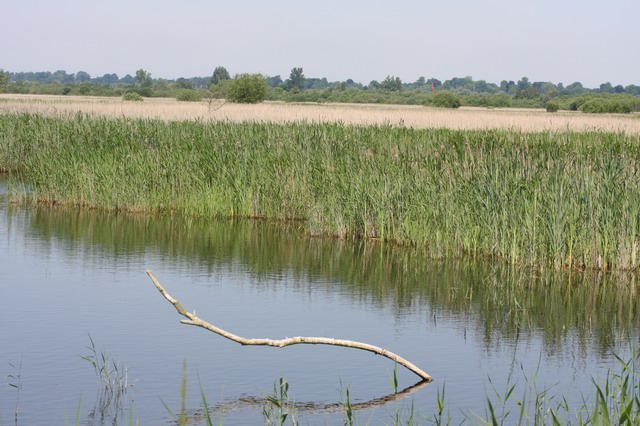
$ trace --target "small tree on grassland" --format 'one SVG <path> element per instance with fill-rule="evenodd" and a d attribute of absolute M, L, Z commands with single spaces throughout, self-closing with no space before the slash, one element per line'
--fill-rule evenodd
<path fill-rule="evenodd" d="M 139 94 L 136 92 L 127 92 L 122 96 L 123 101 L 143 101 L 143 97 Z"/>
<path fill-rule="evenodd" d="M 558 111 L 560 107 L 558 102 L 554 101 L 548 101 L 546 104 L 546 111 L 549 112 L 556 112 Z"/>
<path fill-rule="evenodd" d="M 235 79 L 231 81 L 226 90 L 227 98 L 230 102 L 241 103 L 257 103 L 261 102 L 265 99 L 267 91 L 267 84 L 263 76 L 259 74 L 240 74 L 242 75 L 237 75 Z"/>
<path fill-rule="evenodd" d="M 444 108 L 459 108 L 461 105 L 461 101 L 459 97 L 455 94 L 451 92 L 441 92 L 434 94 L 432 98 L 432 102 L 433 106 Z"/>

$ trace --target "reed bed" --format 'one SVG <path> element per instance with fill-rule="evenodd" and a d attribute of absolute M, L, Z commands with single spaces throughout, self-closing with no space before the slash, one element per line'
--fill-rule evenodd
<path fill-rule="evenodd" d="M 220 100 L 211 102 L 179 102 L 174 99 L 158 98 L 146 98 L 144 102 L 126 102 L 119 98 L 36 95 L 0 95 L 0 112 L 23 113 L 36 113 L 51 116 L 62 116 L 80 113 L 101 117 L 122 118 L 148 118 L 169 121 L 191 120 L 196 121 L 266 122 L 284 123 L 299 122 L 323 122 L 359 125 L 390 125 L 395 127 L 426 128 L 444 128 L 464 130 L 477 129 L 504 129 L 530 132 L 545 131 L 604 131 L 640 134 L 640 114 L 587 114 L 565 111 L 551 114 L 543 110 L 527 109 L 504 109 L 464 108 L 456 110 L 404 105 L 340 104 L 300 104 L 269 102 L 253 105 L 225 103 Z"/>
<path fill-rule="evenodd" d="M 387 126 L 350 126 L 336 123 L 166 122 L 161 120 L 92 118 L 85 115 L 57 118 L 26 114 L 0 114 L 0 168 L 13 171 L 28 184 L 31 200 L 111 210 L 169 212 L 206 217 L 259 217 L 280 220 L 299 219 L 309 234 L 353 238 L 369 238 L 422 247 L 433 258 L 467 256 L 502 259 L 515 265 L 534 265 L 543 267 L 615 270 L 637 268 L 640 225 L 640 137 L 621 133 L 526 132 L 498 130 L 462 131 L 443 129 L 412 129 Z M 21 189 L 13 186 L 14 197 L 21 196 Z"/>

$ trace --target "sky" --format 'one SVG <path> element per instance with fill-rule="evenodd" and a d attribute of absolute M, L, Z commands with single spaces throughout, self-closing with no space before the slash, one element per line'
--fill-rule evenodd
<path fill-rule="evenodd" d="M 121 77 L 142 68 L 159 78 L 210 76 L 216 66 L 224 66 L 231 74 L 248 72 L 287 78 L 293 67 L 302 67 L 306 77 L 325 77 L 330 81 L 354 80 L 366 84 L 373 80 L 383 81 L 387 75 L 400 77 L 405 84 L 423 77 L 443 80 L 466 76 L 498 84 L 503 80 L 517 80 L 525 76 L 530 80 L 569 84 L 578 81 L 593 89 L 603 83 L 640 85 L 640 1 L 636 0 L 340 0 L 307 1 L 295 0 L 181 0 L 101 0 L 0 0 L 0 68 L 9 71 L 86 71 L 93 77 L 115 72 Z"/>

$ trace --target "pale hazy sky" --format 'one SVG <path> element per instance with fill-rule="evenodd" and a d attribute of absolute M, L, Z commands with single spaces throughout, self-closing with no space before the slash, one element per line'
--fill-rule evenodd
<path fill-rule="evenodd" d="M 608 81 L 615 85 L 640 84 L 640 0 L 402 0 L 388 1 L 366 0 L 327 0 L 314 2 L 301 0 L 240 0 L 236 1 L 196 0 L 102 0 L 0 0 L 0 68 L 10 71 L 85 71 L 94 76 L 115 72 L 121 77 L 143 67 L 155 77 L 169 78 L 209 76 L 217 65 L 225 66 L 230 73 L 255 72 L 287 78 L 292 67 L 303 67 L 306 77 L 327 77 L 330 81 L 351 79 L 366 84 L 375 79 L 381 81 L 388 75 L 398 76 L 405 82 L 412 82 L 421 76 L 445 79 L 468 76 L 494 83 L 528 76 L 530 81 L 579 82 L 590 88 Z"/>

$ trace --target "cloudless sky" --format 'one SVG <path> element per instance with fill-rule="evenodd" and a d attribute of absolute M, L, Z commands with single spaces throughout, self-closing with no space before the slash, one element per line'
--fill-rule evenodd
<path fill-rule="evenodd" d="M 525 75 L 532 81 L 581 82 L 587 87 L 596 87 L 605 82 L 624 85 L 640 83 L 640 0 L 340 0 L 307 1 L 301 0 L 181 0 L 102 0 L 0 0 L 0 68 L 10 71 L 86 71 L 94 77 L 115 72 L 121 77 L 143 67 L 155 77 L 174 79 L 179 77 L 210 76 L 217 65 L 225 66 L 231 74 L 248 72 L 288 78 L 291 67 L 303 67 L 306 77 L 327 77 L 330 81 L 351 79 L 366 84 L 375 79 L 381 81 L 388 75 L 398 76 L 405 82 L 415 81 L 421 76 L 443 80 L 467 76 L 499 84 L 503 79 L 516 81 Z"/>

